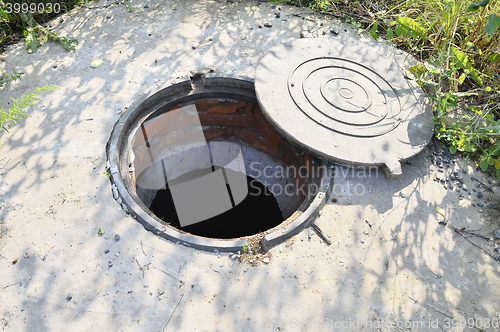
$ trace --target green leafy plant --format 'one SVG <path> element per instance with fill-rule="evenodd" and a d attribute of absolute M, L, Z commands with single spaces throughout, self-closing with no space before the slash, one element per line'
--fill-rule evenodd
<path fill-rule="evenodd" d="M 249 257 L 250 252 L 247 244 L 245 243 L 242 249 L 243 249 L 243 256 L 245 257 Z"/>
<path fill-rule="evenodd" d="M 498 9 L 498 3 L 493 4 L 488 0 L 468 5 L 464 0 L 457 0 L 444 3 L 435 0 L 432 4 L 440 4 L 439 9 L 434 15 L 412 17 L 402 16 L 392 23 L 398 39 L 407 43 L 409 51 L 416 53 L 423 48 L 431 51 L 427 59 L 410 68 L 410 76 L 416 80 L 427 93 L 432 103 L 435 114 L 436 137 L 449 143 L 451 152 L 461 151 L 477 155 L 479 165 L 484 172 L 492 165 L 496 170 L 496 175 L 500 180 L 500 129 L 498 101 L 500 96 L 490 86 L 500 87 L 500 76 L 496 75 L 492 69 L 500 67 L 493 62 L 500 58 L 500 49 L 498 43 L 500 19 L 493 11 L 493 6 Z M 475 106 L 482 101 L 486 102 L 479 107 Z"/>
<path fill-rule="evenodd" d="M 2 73 L 0 76 L 0 88 L 4 86 L 6 84 L 10 83 L 10 82 L 20 78 L 24 73 L 17 72 L 16 69 L 15 71 L 14 69 L 12 74 Z"/>
<path fill-rule="evenodd" d="M 24 30 L 25 42 L 26 48 L 28 51 L 28 53 L 33 53 L 41 46 L 49 40 L 60 42 L 61 45 L 69 51 L 74 51 L 78 44 L 78 40 L 73 38 L 60 37 L 56 34 L 46 29 L 41 26 L 37 26 L 33 28 L 29 27 Z"/>
<path fill-rule="evenodd" d="M 48 92 L 53 91 L 59 89 L 59 87 L 52 85 L 47 85 L 40 88 L 38 88 L 32 93 L 25 95 L 21 100 L 17 100 L 12 98 L 13 103 L 13 107 L 5 111 L 0 106 L 0 127 L 9 133 L 7 126 L 13 126 L 17 123 L 25 119 L 27 115 L 27 111 L 29 106 L 34 106 L 37 102 L 41 101 L 39 96 Z M 14 77 L 21 74 L 14 71 Z M 10 75 L 10 80 L 12 77 Z"/>
<path fill-rule="evenodd" d="M 3 38 L 0 43 L 8 39 L 19 32 L 22 32 L 28 52 L 31 53 L 35 52 L 38 48 L 49 40 L 57 41 L 65 48 L 69 51 L 74 51 L 78 41 L 73 38 L 62 37 L 42 26 L 39 22 L 43 23 L 74 6 L 87 2 L 86 0 L 72 0 L 62 3 L 56 3 L 51 0 L 41 0 L 35 3 L 26 3 L 10 0 L 0 0 L 0 36 L 7 35 L 7 37 Z"/>

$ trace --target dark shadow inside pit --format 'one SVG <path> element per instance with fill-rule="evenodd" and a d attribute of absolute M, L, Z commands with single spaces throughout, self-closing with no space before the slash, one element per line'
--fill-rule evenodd
<path fill-rule="evenodd" d="M 268 188 L 256 179 L 245 175 L 247 179 L 248 194 L 242 202 L 231 209 L 219 215 L 185 227 L 181 227 L 179 221 L 171 193 L 167 182 L 166 189 L 158 190 L 155 197 L 152 202 L 150 209 L 156 216 L 176 228 L 192 234 L 205 237 L 227 239 L 253 235 L 267 230 L 277 226 L 283 221 L 282 213 L 275 198 Z M 195 208 L 196 202 L 193 202 L 193 208 Z"/>

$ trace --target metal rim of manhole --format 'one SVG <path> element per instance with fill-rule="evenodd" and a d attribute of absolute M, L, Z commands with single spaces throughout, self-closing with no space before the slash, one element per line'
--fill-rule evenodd
<path fill-rule="evenodd" d="M 125 211 L 142 224 L 144 228 L 170 241 L 200 250 L 226 252 L 235 252 L 242 249 L 250 241 L 259 241 L 260 248 L 265 251 L 272 247 L 297 234 L 315 220 L 330 194 L 333 183 L 333 165 L 303 151 L 288 142 L 273 127 L 269 131 L 267 119 L 260 111 L 255 93 L 253 80 L 247 78 L 213 74 L 205 74 L 173 80 L 140 96 L 121 116 L 114 127 L 107 145 L 108 167 L 114 197 Z M 205 102 L 240 102 L 247 105 L 254 105 L 255 111 L 246 112 L 243 108 L 232 114 L 215 114 L 216 118 L 204 113 L 198 114 L 208 148 L 212 168 L 216 163 L 216 148 L 222 144 L 236 143 L 247 152 L 243 153 L 246 159 L 257 158 L 262 167 L 273 165 L 293 165 L 296 169 L 305 168 L 309 170 L 303 178 L 299 175 L 290 175 L 286 183 L 296 183 L 296 189 L 301 183 L 307 190 L 298 198 L 289 197 L 284 194 L 280 198 L 275 194 L 277 200 L 281 199 L 286 204 L 288 198 L 294 202 L 280 209 L 288 209 L 287 218 L 277 226 L 258 234 L 232 239 L 209 238 L 187 233 L 164 222 L 148 209 L 144 202 L 148 202 L 148 192 L 159 190 L 159 186 L 145 190 L 143 183 L 159 182 L 161 174 L 173 176 L 168 170 L 178 163 L 171 160 L 187 160 L 185 151 L 182 158 L 178 159 L 173 155 L 160 154 L 160 158 L 152 157 L 147 167 L 140 166 L 140 153 L 146 160 L 154 147 L 156 137 L 141 136 L 147 125 L 150 131 L 158 134 L 163 128 L 157 129 L 161 116 L 168 115 L 194 104 L 198 107 Z M 226 128 L 231 121 L 241 122 L 244 127 L 251 122 L 251 128 L 233 127 L 229 139 Z M 250 176 L 258 176 L 249 172 L 246 164 L 246 174 Z M 141 144 L 146 147 L 143 152 L 137 147 Z M 228 175 L 229 168 L 225 170 L 226 184 Z M 223 123 L 217 123 L 217 117 L 223 119 Z M 232 187 L 235 183 L 229 175 Z M 193 192 L 194 197 L 198 194 L 200 190 Z M 226 160 L 221 163 L 232 164 Z M 223 160 L 227 156 L 219 155 Z"/>
<path fill-rule="evenodd" d="M 306 38 L 275 46 L 263 58 L 258 65 L 255 77 L 255 90 L 263 111 L 271 123 L 282 135 L 308 152 L 327 160 L 337 163 L 358 166 L 381 166 L 389 179 L 395 179 L 402 173 L 401 162 L 420 152 L 430 141 L 433 134 L 432 109 L 422 90 L 416 83 L 405 77 L 402 69 L 395 63 L 388 60 L 365 45 L 346 44 L 332 40 Z"/>

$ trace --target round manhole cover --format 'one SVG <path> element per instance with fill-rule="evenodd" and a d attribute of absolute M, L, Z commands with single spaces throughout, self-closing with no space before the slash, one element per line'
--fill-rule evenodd
<path fill-rule="evenodd" d="M 433 133 L 432 110 L 421 89 L 413 82 L 405 78 L 403 73 L 397 64 L 390 62 L 379 54 L 357 45 L 345 44 L 331 40 L 319 39 L 302 39 L 274 47 L 261 61 L 256 71 L 255 86 L 258 99 L 264 112 L 274 126 L 287 138 L 304 149 L 323 158 L 337 162 L 356 165 L 384 165 L 389 178 L 395 178 L 401 174 L 400 161 L 409 158 L 422 150 L 430 140 Z"/>

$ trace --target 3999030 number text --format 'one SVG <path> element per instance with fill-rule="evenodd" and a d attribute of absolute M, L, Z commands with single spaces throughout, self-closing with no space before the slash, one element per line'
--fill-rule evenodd
<path fill-rule="evenodd" d="M 13 13 L 16 14 L 24 13 L 25 14 L 29 13 L 33 14 L 38 13 L 38 14 L 45 13 L 58 13 L 61 11 L 61 7 L 59 3 L 38 3 L 16 2 L 11 3 L 9 2 L 5 4 L 5 8 L 6 6 L 5 12 L 9 14 Z"/>

